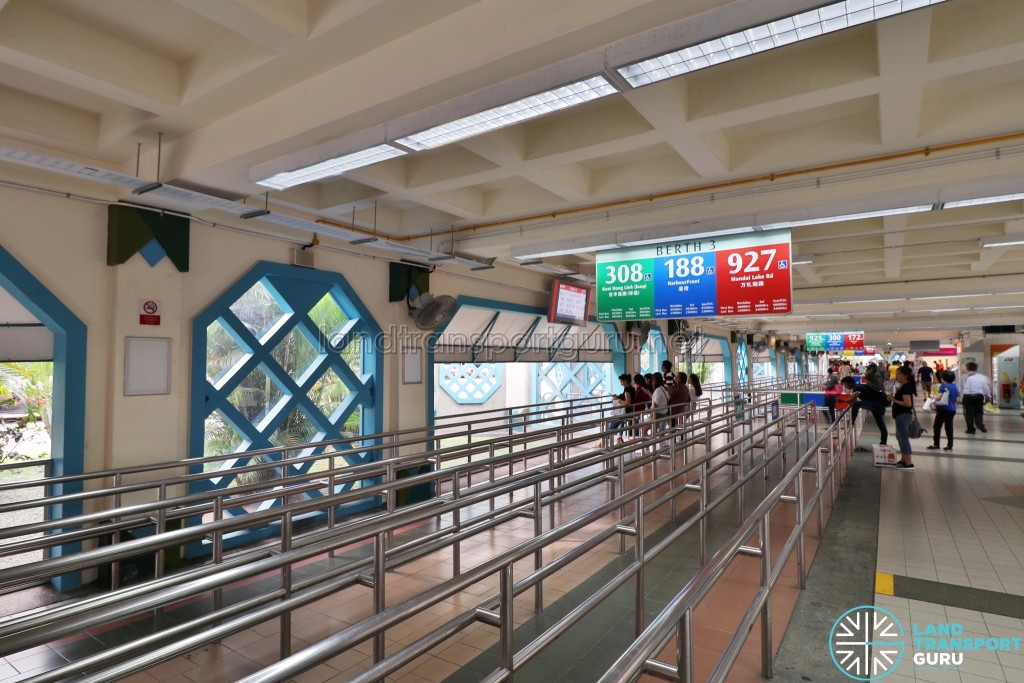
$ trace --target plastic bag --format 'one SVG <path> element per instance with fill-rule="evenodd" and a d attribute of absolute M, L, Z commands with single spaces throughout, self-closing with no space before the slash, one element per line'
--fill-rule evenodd
<path fill-rule="evenodd" d="M 922 427 L 918 419 L 915 411 L 914 410 L 911 423 L 908 429 L 908 433 L 910 437 L 916 439 L 921 437 L 927 430 Z"/>
<path fill-rule="evenodd" d="M 928 412 L 935 412 L 935 399 L 929 395 L 925 400 L 921 410 Z"/>

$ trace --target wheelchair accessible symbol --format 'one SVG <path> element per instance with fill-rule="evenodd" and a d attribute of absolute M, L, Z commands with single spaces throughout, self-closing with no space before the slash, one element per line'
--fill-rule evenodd
<path fill-rule="evenodd" d="M 905 647 L 903 628 L 894 615 L 884 609 L 868 605 L 857 607 L 847 611 L 836 620 L 829 637 L 829 649 L 834 663 L 843 674 L 852 679 L 860 681 L 875 681 L 883 678 L 893 671 L 902 659 Z"/>

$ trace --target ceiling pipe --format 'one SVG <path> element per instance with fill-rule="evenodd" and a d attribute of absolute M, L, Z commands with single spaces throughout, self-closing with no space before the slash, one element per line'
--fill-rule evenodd
<path fill-rule="evenodd" d="M 574 208 L 454 228 L 454 235 L 540 220 L 548 220 L 560 217 L 600 211 L 618 207 L 688 195 L 774 181 L 782 179 L 853 168 L 890 161 L 929 156 L 938 153 L 1024 139 L 1024 132 L 1009 134 L 924 148 L 855 160 L 806 168 L 664 192 Z M 439 233 L 426 232 L 410 235 L 397 235 L 378 233 L 382 238 L 398 242 L 404 242 L 431 237 Z M 371 233 L 359 227 L 320 217 L 316 222 L 367 234 Z"/>

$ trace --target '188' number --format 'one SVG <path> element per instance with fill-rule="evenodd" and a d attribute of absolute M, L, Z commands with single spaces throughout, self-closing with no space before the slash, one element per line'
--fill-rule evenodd
<path fill-rule="evenodd" d="M 699 277 L 705 273 L 705 265 L 703 256 L 695 256 L 691 258 L 687 257 L 682 257 L 672 260 L 668 260 L 664 262 L 668 270 L 668 279 L 692 277 Z"/>
<path fill-rule="evenodd" d="M 610 285 L 618 283 L 639 282 L 643 280 L 643 263 L 634 263 L 632 264 L 622 264 L 617 267 L 612 265 L 606 266 L 606 284 Z"/>

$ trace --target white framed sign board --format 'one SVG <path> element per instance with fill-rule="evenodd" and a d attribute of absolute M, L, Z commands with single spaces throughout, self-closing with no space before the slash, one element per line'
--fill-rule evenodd
<path fill-rule="evenodd" d="M 422 349 L 418 348 L 406 348 L 403 352 L 403 384 L 418 384 L 422 383 Z"/>
<path fill-rule="evenodd" d="M 125 364 L 124 395 L 129 396 L 170 394 L 171 388 L 171 338 L 125 337 Z"/>

